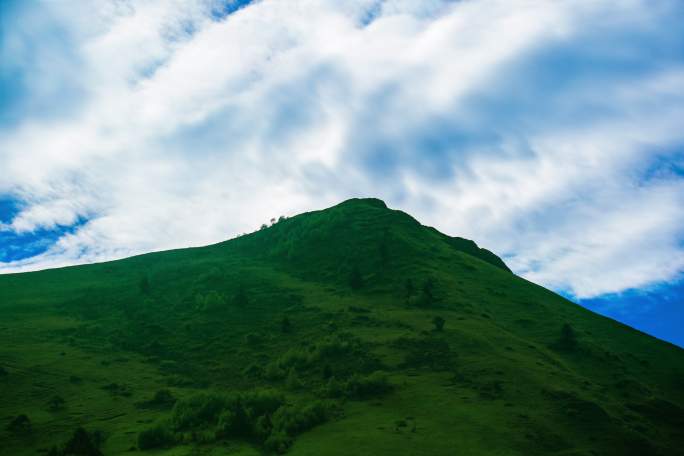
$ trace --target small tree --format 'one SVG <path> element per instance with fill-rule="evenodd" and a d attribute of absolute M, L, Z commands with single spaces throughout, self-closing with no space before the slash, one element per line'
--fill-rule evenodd
<path fill-rule="evenodd" d="M 558 347 L 563 350 L 570 351 L 574 351 L 577 347 L 577 339 L 575 331 L 569 323 L 565 323 L 562 328 L 560 338 L 558 343 Z"/>
<path fill-rule="evenodd" d="M 354 266 L 350 274 L 349 281 L 350 286 L 353 290 L 357 290 L 363 287 L 364 283 L 363 278 L 358 268 L 359 267 Z"/>
<path fill-rule="evenodd" d="M 440 316 L 435 316 L 432 320 L 432 322 L 435 327 L 435 331 L 441 332 L 443 329 L 445 322 L 445 320 Z"/>

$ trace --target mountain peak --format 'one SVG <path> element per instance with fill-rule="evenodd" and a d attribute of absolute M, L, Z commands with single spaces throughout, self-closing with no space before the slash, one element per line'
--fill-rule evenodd
<path fill-rule="evenodd" d="M 378 198 L 370 197 L 364 198 L 352 198 L 344 201 L 336 206 L 348 206 L 365 205 L 379 208 L 384 209 L 388 209 L 387 204 L 382 200 Z"/>
<path fill-rule="evenodd" d="M 326 209 L 301 214 L 239 239 L 238 248 L 256 257 L 284 261 L 307 276 L 328 280 L 334 280 L 353 268 L 360 267 L 369 271 L 383 270 L 388 275 L 390 270 L 407 267 L 414 262 L 436 257 L 459 263 L 480 263 L 484 267 L 491 267 L 510 272 L 504 262 L 492 252 L 481 248 L 473 241 L 444 234 L 429 226 L 425 226 L 405 212 L 389 208 L 382 200 L 375 198 L 353 198 Z"/>

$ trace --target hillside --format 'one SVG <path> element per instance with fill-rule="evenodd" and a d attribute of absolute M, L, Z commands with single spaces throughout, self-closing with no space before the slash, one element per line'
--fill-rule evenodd
<path fill-rule="evenodd" d="M 586 310 L 543 288 L 514 275 L 497 256 L 468 240 L 447 236 L 374 199 L 354 199 L 328 209 L 285 219 L 254 233 L 211 246 L 149 254 L 118 261 L 0 277 L 0 453 L 9 455 L 118 454 L 206 455 L 284 453 L 291 455 L 678 455 L 684 445 L 684 350 Z"/>

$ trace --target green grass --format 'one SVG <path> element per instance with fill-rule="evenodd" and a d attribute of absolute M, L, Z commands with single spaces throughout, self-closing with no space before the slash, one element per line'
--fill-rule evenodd
<path fill-rule="evenodd" d="M 209 247 L 154 253 L 113 262 L 0 277 L 0 434 L 4 454 L 21 455 L 62 448 L 80 425 L 99 438 L 102 454 L 245 455 L 284 451 L 292 455 L 381 454 L 396 455 L 615 455 L 678 454 L 684 443 L 684 352 L 679 348 L 592 313 L 551 292 L 513 275 L 498 257 L 467 240 L 448 237 L 377 200 L 351 200 L 327 210 L 303 214 L 257 232 Z M 191 425 L 178 426 L 180 413 L 199 413 L 203 410 L 185 410 L 198 397 L 249 397 L 259 391 L 271 391 L 283 399 L 272 408 L 260 409 L 222 399 L 215 415 Z M 32 429 L 9 429 L 13 419 L 22 414 L 30 419 Z M 576 344 L 560 341 L 565 323 L 573 329 Z M 245 417 L 241 425 L 225 427 L 231 412 Z M 139 450 L 141 439 L 160 449 Z M 437 315 L 446 322 L 439 332 L 433 322 Z M 65 400 L 63 407 L 50 405 L 55 395 Z"/>

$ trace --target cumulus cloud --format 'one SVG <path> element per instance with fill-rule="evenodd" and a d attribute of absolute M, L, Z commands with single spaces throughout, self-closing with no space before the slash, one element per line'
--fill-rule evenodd
<path fill-rule="evenodd" d="M 255 228 L 273 216 L 324 207 L 351 196 L 378 196 L 448 233 L 468 237 L 504 256 L 515 271 L 531 280 L 578 297 L 590 297 L 671 280 L 684 270 L 684 183 L 682 176 L 684 105 L 684 33 L 676 32 L 684 9 L 678 1 L 626 1 L 434 0 L 188 1 L 115 0 L 92 3 L 46 1 L 39 13 L 17 5 L 3 30 L 0 51 L 21 85 L 0 119 L 0 195 L 20 202 L 20 210 L 0 225 L 0 230 L 17 234 L 77 225 L 41 254 L 0 264 L 0 271 L 8 272 L 111 259 L 148 251 L 216 242 Z"/>

